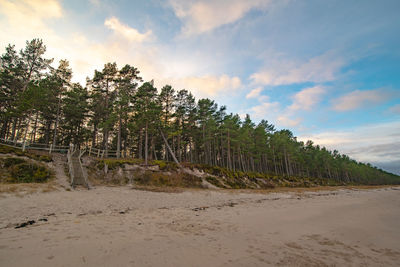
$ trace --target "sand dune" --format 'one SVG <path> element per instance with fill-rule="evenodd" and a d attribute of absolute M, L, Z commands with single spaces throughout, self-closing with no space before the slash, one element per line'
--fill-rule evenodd
<path fill-rule="evenodd" d="M 180 193 L 162 193 L 134 190 L 127 187 L 99 187 L 92 190 L 63 191 L 30 194 L 23 197 L 4 195 L 0 198 L 0 266 L 269 266 L 398 266 L 400 259 L 400 188 L 387 188 L 367 190 L 342 189 L 337 191 L 294 193 L 246 193 L 205 190 L 187 191 Z M 15 227 L 29 221 L 36 221 L 31 225 L 15 229 Z"/>

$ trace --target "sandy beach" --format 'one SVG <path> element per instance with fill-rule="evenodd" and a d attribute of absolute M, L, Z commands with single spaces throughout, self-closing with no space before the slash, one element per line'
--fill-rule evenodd
<path fill-rule="evenodd" d="M 135 190 L 129 187 L 98 187 L 92 190 L 58 191 L 28 194 L 22 197 L 11 194 L 2 194 L 0 198 L 0 266 L 398 266 L 400 259 L 400 187 L 363 190 L 341 189 L 336 191 L 260 193 L 202 190 L 190 190 L 178 193 L 169 193 Z M 29 221 L 36 221 L 31 225 L 15 229 L 15 227 Z"/>

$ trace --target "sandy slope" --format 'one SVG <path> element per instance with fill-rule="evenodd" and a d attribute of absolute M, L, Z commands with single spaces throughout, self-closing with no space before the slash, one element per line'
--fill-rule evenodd
<path fill-rule="evenodd" d="M 267 266 L 398 266 L 400 259 L 400 188 L 365 190 L 341 190 L 333 192 L 285 193 L 255 194 L 200 190 L 180 193 L 161 193 L 133 190 L 126 187 L 100 187 L 92 190 L 64 191 L 31 194 L 24 197 L 8 196 L 0 198 L 0 266 Z M 14 225 L 28 220 L 36 220 L 35 224 L 15 230 Z M 37 221 L 44 217 L 49 221 Z"/>

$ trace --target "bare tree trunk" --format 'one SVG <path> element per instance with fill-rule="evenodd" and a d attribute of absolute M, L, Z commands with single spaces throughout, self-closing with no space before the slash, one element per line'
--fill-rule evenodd
<path fill-rule="evenodd" d="M 16 132 L 17 126 L 20 120 L 17 118 L 15 118 L 13 124 L 12 128 L 11 139 L 16 141 Z"/>
<path fill-rule="evenodd" d="M 106 156 L 104 157 L 108 157 L 108 136 L 109 132 L 108 134 L 108 129 L 105 129 L 105 130 L 103 134 L 103 147 L 105 151 L 104 155 Z"/>
<path fill-rule="evenodd" d="M 58 101 L 57 109 L 57 113 L 55 125 L 54 130 L 53 143 L 53 147 L 55 147 L 57 143 L 57 132 L 59 121 L 60 113 L 61 97 L 62 96 L 59 96 Z"/>
<path fill-rule="evenodd" d="M 92 142 L 92 147 L 96 147 L 96 143 L 97 129 L 97 123 L 94 123 L 93 135 L 92 139 L 93 137 Z"/>
<path fill-rule="evenodd" d="M 28 122 L 27 120 L 26 128 L 24 133 L 23 142 L 24 144 L 26 141 L 27 133 L 29 129 L 31 120 L 31 112 L 29 112 L 27 118 Z"/>
<path fill-rule="evenodd" d="M 145 164 L 147 167 L 148 163 L 148 123 L 146 120 L 145 131 Z"/>
<path fill-rule="evenodd" d="M 139 158 L 142 159 L 143 157 L 143 146 L 142 142 L 143 144 L 142 135 L 142 128 L 139 132 L 139 149 L 138 147 Z"/>
<path fill-rule="evenodd" d="M 9 119 L 7 119 L 7 120 L 3 122 L 1 131 L 1 135 L 0 137 L 6 139 L 7 135 L 7 133 L 6 135 L 9 124 Z"/>
<path fill-rule="evenodd" d="M 36 138 L 37 124 L 39 111 L 38 113 L 37 111 L 36 116 L 34 126 L 33 132 L 31 138 L 31 143 L 36 141 Z"/>
<path fill-rule="evenodd" d="M 171 156 L 176 164 L 181 168 L 181 166 L 179 162 L 175 156 L 175 155 L 172 150 L 167 141 L 161 129 L 159 129 L 159 130 L 164 141 L 167 148 L 171 155 Z"/>
<path fill-rule="evenodd" d="M 121 144 L 121 128 L 122 120 L 120 115 L 119 117 L 118 133 L 117 140 L 117 153 L 116 151 L 117 155 L 116 154 L 117 158 L 120 158 Z"/>

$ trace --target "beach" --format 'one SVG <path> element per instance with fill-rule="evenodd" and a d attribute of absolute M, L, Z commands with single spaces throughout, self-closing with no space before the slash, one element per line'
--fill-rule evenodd
<path fill-rule="evenodd" d="M 226 190 L 184 190 L 176 192 L 153 192 L 134 189 L 128 186 L 118 187 L 107 187 L 99 186 L 90 190 L 81 189 L 69 191 L 62 189 L 50 192 L 21 195 L 2 193 L 0 197 L 0 266 L 398 266 L 400 259 L 400 187 L 392 187 L 369 189 L 348 189 L 296 192 L 257 192 Z"/>

